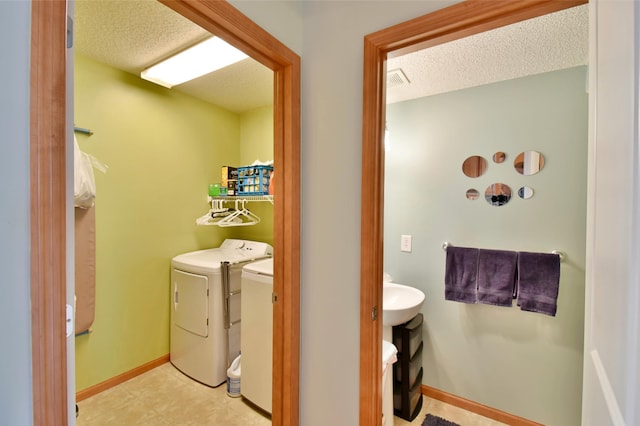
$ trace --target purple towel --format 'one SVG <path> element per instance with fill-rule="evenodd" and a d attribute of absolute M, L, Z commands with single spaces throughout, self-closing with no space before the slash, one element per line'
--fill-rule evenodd
<path fill-rule="evenodd" d="M 557 300 L 559 288 L 560 268 L 560 257 L 556 254 L 519 252 L 518 256 L 518 281 L 517 285 L 518 305 L 522 310 L 541 313 L 552 316 L 555 316 L 557 308 Z"/>
<path fill-rule="evenodd" d="M 511 307 L 514 296 L 516 277 L 516 270 L 518 253 L 513 251 L 491 250 L 480 249 L 479 253 L 477 286 L 478 288 L 478 302 L 488 304 Z"/>
<path fill-rule="evenodd" d="M 467 303 L 477 303 L 477 285 L 478 259 L 479 249 L 474 248 L 456 247 L 448 247 L 446 254 L 445 287 L 445 299 L 455 301 Z"/>

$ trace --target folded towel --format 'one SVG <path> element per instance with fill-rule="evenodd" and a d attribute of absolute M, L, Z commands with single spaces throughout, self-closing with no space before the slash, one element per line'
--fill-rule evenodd
<path fill-rule="evenodd" d="M 455 247 L 448 247 L 446 254 L 445 285 L 445 299 L 455 301 L 467 303 L 477 303 L 477 285 L 478 259 L 479 249 L 475 248 Z"/>
<path fill-rule="evenodd" d="M 555 316 L 557 308 L 557 300 L 559 288 L 560 268 L 560 257 L 555 254 L 519 252 L 518 257 L 518 269 L 517 292 L 518 305 L 523 310 L 541 313 L 552 316 Z"/>
<path fill-rule="evenodd" d="M 477 280 L 478 296 L 478 302 L 488 304 L 511 307 L 514 296 L 518 253 L 513 251 L 491 250 L 480 249 L 478 260 L 478 276 Z"/>

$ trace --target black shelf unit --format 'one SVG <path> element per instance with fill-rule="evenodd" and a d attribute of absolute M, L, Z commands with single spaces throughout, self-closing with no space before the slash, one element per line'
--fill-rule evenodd
<path fill-rule="evenodd" d="M 418 314 L 408 322 L 393 327 L 393 342 L 398 351 L 397 358 L 393 371 L 394 415 L 411 422 L 420 411 L 423 403 L 421 388 L 423 372 L 422 363 L 422 353 L 423 347 L 422 334 L 423 314 Z"/>

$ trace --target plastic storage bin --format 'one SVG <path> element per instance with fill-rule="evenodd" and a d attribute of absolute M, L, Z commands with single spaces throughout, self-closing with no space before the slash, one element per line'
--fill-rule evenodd
<path fill-rule="evenodd" d="M 393 327 L 393 342 L 400 352 L 408 356 L 408 358 L 412 358 L 422 343 L 422 328 L 423 318 L 422 314 L 418 314 L 413 319 L 406 323 Z"/>
<path fill-rule="evenodd" d="M 413 421 L 420 411 L 423 403 L 421 389 L 421 385 L 423 373 L 423 369 L 421 367 L 416 381 L 413 386 L 407 389 L 395 388 L 394 391 L 394 407 L 399 406 L 403 407 L 399 410 L 394 408 L 394 414 L 408 421 Z"/>
<path fill-rule="evenodd" d="M 270 178 L 273 171 L 273 166 L 247 166 L 238 168 L 237 195 L 269 195 L 269 190 Z"/>
<path fill-rule="evenodd" d="M 422 406 L 421 386 L 423 373 L 422 364 L 422 352 L 423 348 L 422 335 L 423 314 L 418 314 L 406 323 L 393 327 L 393 341 L 398 350 L 398 360 L 394 367 L 394 414 L 403 419 L 410 421 L 414 420 Z"/>
<path fill-rule="evenodd" d="M 418 375 L 422 368 L 422 354 L 423 344 L 421 343 L 418 349 L 411 358 L 408 363 L 408 365 L 404 365 L 403 363 L 396 363 L 394 366 L 395 369 L 394 374 L 395 379 L 397 382 L 401 382 L 403 378 L 403 365 L 406 369 L 408 366 L 408 373 L 409 383 L 413 384 L 416 380 Z"/>

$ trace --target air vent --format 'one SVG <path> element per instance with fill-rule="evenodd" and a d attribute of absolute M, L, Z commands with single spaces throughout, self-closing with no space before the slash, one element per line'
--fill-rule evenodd
<path fill-rule="evenodd" d="M 406 84 L 410 83 L 407 77 L 401 69 L 395 69 L 387 72 L 387 76 L 386 87 L 387 89 L 400 86 Z"/>

